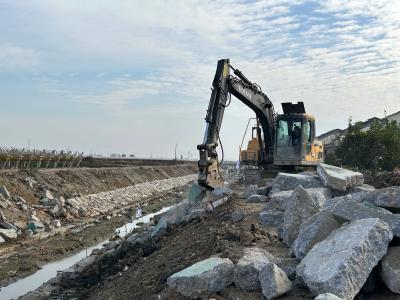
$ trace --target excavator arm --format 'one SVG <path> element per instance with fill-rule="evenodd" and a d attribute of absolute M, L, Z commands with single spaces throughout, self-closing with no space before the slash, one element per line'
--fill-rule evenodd
<path fill-rule="evenodd" d="M 246 78 L 241 72 L 230 65 L 229 59 L 223 59 L 218 61 L 217 67 L 212 86 L 212 92 L 206 116 L 206 128 L 203 143 L 197 146 L 200 154 L 200 158 L 198 163 L 199 171 L 198 183 L 206 188 L 211 190 L 219 186 L 223 186 L 223 180 L 219 172 L 219 164 L 217 152 L 219 137 L 224 111 L 229 104 L 231 95 L 233 95 L 255 112 L 263 130 L 264 138 L 260 148 L 261 164 L 267 164 L 272 163 L 273 158 L 274 128 L 274 123 L 275 117 L 273 104 L 267 96 L 262 92 L 260 87 Z M 229 74 L 232 69 L 235 76 Z"/>

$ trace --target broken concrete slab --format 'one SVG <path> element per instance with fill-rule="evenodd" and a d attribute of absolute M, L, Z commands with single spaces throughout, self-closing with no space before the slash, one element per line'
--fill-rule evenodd
<path fill-rule="evenodd" d="M 271 195 L 277 192 L 284 191 L 293 190 L 300 185 L 304 188 L 310 188 L 323 187 L 321 180 L 316 175 L 306 174 L 298 174 L 282 173 L 280 172 L 275 179 L 270 195 Z"/>
<path fill-rule="evenodd" d="M 268 263 L 276 260 L 273 256 L 265 250 L 260 248 L 245 248 L 243 257 L 240 258 L 235 268 L 234 274 L 234 278 L 235 286 L 245 291 L 257 291 L 261 289 L 259 278 L 259 273 L 264 266 Z"/>
<path fill-rule="evenodd" d="M 342 300 L 342 298 L 340 298 L 333 294 L 329 293 L 324 293 L 326 294 L 321 294 L 314 298 L 314 300 Z"/>
<path fill-rule="evenodd" d="M 6 199 L 10 199 L 11 196 L 9 192 L 6 187 L 7 186 L 2 185 L 1 187 L 0 185 L 0 194 Z"/>
<path fill-rule="evenodd" d="M 245 215 L 244 211 L 240 208 L 236 208 L 236 210 L 235 208 L 231 215 L 231 218 L 234 223 L 240 222 L 245 216 Z"/>
<path fill-rule="evenodd" d="M 331 232 L 337 228 L 340 227 L 340 223 L 338 223 L 332 214 L 331 209 L 324 209 L 309 218 L 302 223 L 300 227 L 299 233 L 296 239 L 293 243 L 292 248 L 292 252 L 296 257 L 300 259 L 304 258 L 306 254 L 310 251 L 315 244 L 323 240 L 330 235 Z"/>
<path fill-rule="evenodd" d="M 367 192 L 365 197 L 364 200 L 374 204 L 375 205 L 380 207 L 400 209 L 400 186 L 391 186 L 393 187 L 382 188 L 384 189 L 379 189 Z"/>
<path fill-rule="evenodd" d="M 0 236 L 7 240 L 15 240 L 17 237 L 17 230 L 13 229 L 6 229 L 0 228 Z"/>
<path fill-rule="evenodd" d="M 288 278 L 285 272 L 281 269 L 274 263 L 270 262 L 265 265 L 260 271 L 259 276 L 263 296 L 267 299 L 274 299 L 286 293 L 291 290 L 292 286 L 291 282 Z"/>
<path fill-rule="evenodd" d="M 393 236 L 392 232 L 388 224 L 376 218 L 370 218 L 368 219 L 356 220 L 335 230 L 324 240 L 314 245 L 297 267 L 296 272 L 300 279 L 307 285 L 311 292 L 315 295 L 326 293 L 331 293 L 345 299 L 352 299 L 360 290 L 366 281 L 370 273 L 387 251 L 387 247 Z"/>
<path fill-rule="evenodd" d="M 393 293 L 400 294 L 400 245 L 395 247 L 389 247 L 387 253 L 382 260 L 380 266 L 379 270 L 380 276 L 382 280 L 385 284 Z"/>
<path fill-rule="evenodd" d="M 248 203 L 263 203 L 267 202 L 268 198 L 269 197 L 261 195 L 255 194 L 251 195 L 251 196 L 247 198 L 245 202 Z"/>
<path fill-rule="evenodd" d="M 357 203 L 359 202 L 345 201 L 341 201 L 332 206 L 332 213 L 336 220 L 340 223 L 346 222 L 354 220 L 370 218 L 378 218 L 389 224 L 395 236 L 400 237 L 400 214 L 394 214 L 382 208 L 373 205 L 367 202 Z"/>
<path fill-rule="evenodd" d="M 233 282 L 234 264 L 228 258 L 211 257 L 211 258 L 201 261 L 181 271 L 170 276 L 167 280 L 168 286 L 174 289 L 185 297 L 198 297 L 205 293 L 220 292 Z"/>
<path fill-rule="evenodd" d="M 299 186 L 294 190 L 290 204 L 288 204 L 284 214 L 283 233 L 282 231 L 284 244 L 286 244 L 290 247 L 298 235 L 300 226 L 302 222 L 310 217 L 319 211 L 319 207 L 316 202 L 308 191 L 301 186 Z"/>
<path fill-rule="evenodd" d="M 0 244 L 5 243 L 6 242 L 2 236 L 0 236 Z"/>
<path fill-rule="evenodd" d="M 265 210 L 260 212 L 259 216 L 260 224 L 264 226 L 269 226 L 276 227 L 278 228 L 283 226 L 284 212 L 276 210 Z"/>
<path fill-rule="evenodd" d="M 248 185 L 245 190 L 242 196 L 247 199 L 249 197 L 253 195 L 257 194 L 258 190 L 258 186 L 256 185 Z"/>
<path fill-rule="evenodd" d="M 364 184 L 364 177 L 362 173 L 349 170 L 325 164 L 319 164 L 317 168 L 317 173 L 321 180 L 325 186 L 333 189 L 341 191 L 345 191 L 350 188 Z"/>

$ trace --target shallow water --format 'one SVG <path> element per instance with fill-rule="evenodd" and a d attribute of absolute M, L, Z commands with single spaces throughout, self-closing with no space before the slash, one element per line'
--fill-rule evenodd
<path fill-rule="evenodd" d="M 62 271 L 70 267 L 90 254 L 94 249 L 102 247 L 105 244 L 109 242 L 109 240 L 104 240 L 91 247 L 85 249 L 76 254 L 57 261 L 51 262 L 45 265 L 35 273 L 19 280 L 7 286 L 0 289 L 0 299 L 3 300 L 15 299 L 39 287 L 44 283 L 53 278 L 56 277 L 58 271 Z M 138 228 L 137 223 L 148 223 L 153 216 L 164 212 L 171 208 L 171 206 L 163 208 L 158 212 L 146 215 L 122 226 L 116 229 L 116 234 L 117 232 L 122 238 L 135 228 Z"/>

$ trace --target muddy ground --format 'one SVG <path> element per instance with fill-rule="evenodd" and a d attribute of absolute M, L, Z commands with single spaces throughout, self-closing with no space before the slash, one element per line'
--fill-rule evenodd
<path fill-rule="evenodd" d="M 296 264 L 296 260 L 290 256 L 290 250 L 279 240 L 275 228 L 263 228 L 258 225 L 258 213 L 266 204 L 246 203 L 236 194 L 225 204 L 221 206 L 201 220 L 196 220 L 183 226 L 170 228 L 165 235 L 144 245 L 126 249 L 117 256 L 93 266 L 86 273 L 84 277 L 68 286 L 58 286 L 49 298 L 29 297 L 23 299 L 90 299 L 94 300 L 131 299 L 187 299 L 168 288 L 166 281 L 169 276 L 197 262 L 215 255 L 230 258 L 235 264 L 242 255 L 243 248 L 251 246 L 262 247 L 281 260 L 280 267 L 286 270 L 292 269 Z M 244 299 L 248 300 L 261 299 L 261 293 L 247 293 L 239 290 L 232 285 L 222 292 L 206 296 L 202 299 Z M 400 299 L 400 297 L 389 292 L 382 284 L 375 293 L 369 293 L 360 292 L 356 299 Z M 303 299 L 313 299 L 308 290 L 297 285 L 290 292 L 279 298 L 284 300 Z M 245 219 L 238 223 L 234 223 L 231 219 L 231 214 L 234 209 L 240 207 L 247 213 Z M 244 189 L 243 185 L 236 184 L 233 188 L 237 193 L 241 193 Z"/>
<path fill-rule="evenodd" d="M 0 185 L 5 185 L 12 197 L 21 196 L 31 205 L 37 204 L 42 195 L 44 189 L 50 190 L 56 198 L 62 196 L 67 199 L 74 196 L 113 190 L 149 181 L 182 176 L 195 173 L 195 168 L 191 165 L 174 166 L 110 168 L 103 168 L 93 169 L 89 168 L 67 169 L 41 169 L 29 171 L 0 171 Z M 53 229 L 54 236 L 49 238 L 40 238 L 46 233 L 39 233 L 30 238 L 19 237 L 14 241 L 9 241 L 0 245 L 0 286 L 4 286 L 17 279 L 28 275 L 36 271 L 45 263 L 70 255 L 109 237 L 121 225 L 131 220 L 133 210 L 124 208 L 120 211 L 110 212 L 111 220 L 101 217 L 95 219 L 89 218 L 61 219 L 63 227 L 58 229 Z M 178 197 L 186 187 L 178 189 L 139 200 L 147 205 L 143 210 L 146 213 L 155 212 L 161 208 L 180 201 L 183 197 Z M 22 210 L 10 199 L 12 204 L 5 208 L 0 208 L 0 212 L 5 216 L 7 220 L 22 228 L 26 225 L 31 212 Z M 42 220 L 51 220 L 51 217 L 42 211 L 37 211 L 36 215 Z M 28 176 L 37 182 L 31 187 L 26 180 Z M 131 203 L 132 207 L 138 203 Z"/>
<path fill-rule="evenodd" d="M 103 240 L 110 238 L 114 235 L 115 229 L 132 220 L 135 210 L 131 208 L 125 208 L 120 211 L 112 213 L 113 217 L 109 220 L 104 217 L 101 221 L 87 222 L 74 226 L 72 230 L 69 230 L 65 233 L 61 233 L 49 238 L 35 241 L 27 240 L 5 246 L 1 249 L 3 254 L 0 258 L 0 286 L 4 286 L 22 277 L 28 276 L 38 270 L 43 264 L 72 255 Z M 184 193 L 188 188 L 188 186 L 183 186 L 160 195 L 142 200 L 147 204 L 143 209 L 144 214 L 152 213 L 157 211 L 164 207 L 172 205 L 177 203 L 183 199 Z"/>

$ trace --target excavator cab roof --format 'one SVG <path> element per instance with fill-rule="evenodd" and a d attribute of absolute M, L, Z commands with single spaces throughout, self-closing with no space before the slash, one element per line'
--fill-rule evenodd
<path fill-rule="evenodd" d="M 301 114 L 305 113 L 305 109 L 304 104 L 303 102 L 291 103 L 293 102 L 283 102 L 285 103 L 281 103 L 284 115 L 285 114 Z"/>

